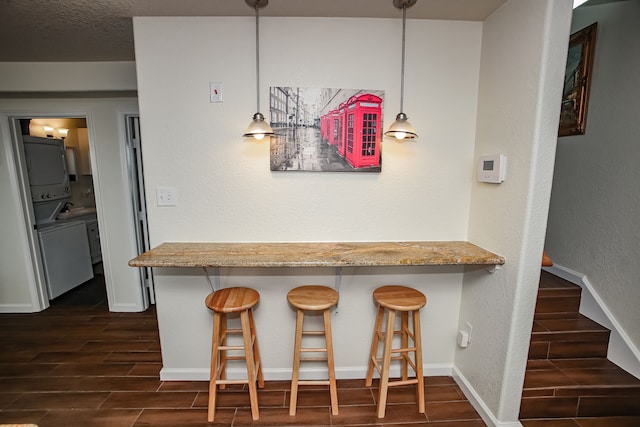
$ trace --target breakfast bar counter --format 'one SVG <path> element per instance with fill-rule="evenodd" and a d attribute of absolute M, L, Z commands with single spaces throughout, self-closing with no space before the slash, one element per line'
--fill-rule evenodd
<path fill-rule="evenodd" d="M 307 284 L 333 286 L 340 296 L 339 308 L 334 309 L 331 322 L 335 353 L 336 372 L 337 378 L 365 378 L 367 365 L 371 329 L 377 312 L 370 296 L 376 287 L 388 284 L 402 284 L 423 292 L 429 299 L 426 309 L 421 311 L 422 323 L 429 326 L 422 329 L 422 341 L 430 346 L 424 361 L 426 375 L 450 375 L 459 322 L 460 296 L 467 267 L 472 266 L 469 279 L 472 284 L 483 280 L 482 268 L 491 272 L 505 262 L 503 257 L 466 241 L 397 241 L 393 242 L 254 242 L 232 243 L 210 242 L 165 242 L 129 261 L 130 267 L 152 267 L 162 354 L 161 379 L 169 381 L 209 380 L 212 325 L 212 315 L 204 302 L 208 294 L 219 289 L 237 286 L 249 287 L 260 293 L 260 302 L 254 313 L 261 344 L 261 355 L 265 378 L 269 380 L 287 380 L 291 378 L 295 313 L 288 304 L 286 294 L 290 289 Z M 304 373 L 313 377 L 316 367 Z M 207 268 L 212 268 L 213 281 Z"/>
<path fill-rule="evenodd" d="M 315 242 L 293 243 L 203 243 L 168 242 L 144 253 L 129 262 L 131 267 L 286 267 L 337 267 L 360 266 L 424 266 L 447 265 L 474 265 L 495 266 L 504 264 L 504 258 L 466 241 L 409 241 L 405 242 Z"/>

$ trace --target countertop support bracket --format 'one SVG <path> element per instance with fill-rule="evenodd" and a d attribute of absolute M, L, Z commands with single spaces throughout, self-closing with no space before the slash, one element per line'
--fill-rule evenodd
<path fill-rule="evenodd" d="M 335 270 L 335 283 L 334 288 L 339 294 L 340 292 L 341 283 L 342 277 L 342 267 L 336 267 Z M 339 310 L 339 299 L 337 304 L 336 302 L 335 314 L 337 315 Z"/>
<path fill-rule="evenodd" d="M 499 270 L 501 266 L 499 265 L 492 265 L 485 268 L 486 271 L 492 274 Z"/>
<path fill-rule="evenodd" d="M 209 273 L 206 267 L 203 267 L 204 273 L 205 271 L 205 276 L 211 288 L 212 292 L 218 291 L 220 288 L 220 278 L 219 267 L 214 267 L 214 281 L 215 285 L 211 283 Z"/>
<path fill-rule="evenodd" d="M 215 267 L 214 270 L 215 287 L 215 291 L 221 290 L 220 289 L 220 271 L 219 267 Z"/>

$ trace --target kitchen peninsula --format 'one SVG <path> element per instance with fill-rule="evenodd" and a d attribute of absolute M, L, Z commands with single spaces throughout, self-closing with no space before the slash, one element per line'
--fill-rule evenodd
<path fill-rule="evenodd" d="M 162 380 L 208 380 L 212 317 L 204 302 L 206 295 L 215 289 L 209 274 L 215 275 L 215 287 L 246 286 L 256 289 L 261 295 L 260 303 L 254 312 L 261 349 L 265 380 L 290 380 L 295 315 L 286 302 L 286 291 L 302 284 L 320 284 L 337 287 L 340 293 L 339 309 L 334 311 L 333 328 L 337 378 L 364 378 L 375 312 L 371 294 L 375 287 L 385 284 L 403 284 L 418 288 L 427 295 L 428 304 L 421 314 L 425 347 L 425 375 L 449 375 L 452 369 L 464 272 L 468 271 L 480 278 L 506 262 L 502 257 L 466 241 L 448 241 L 428 242 L 409 241 L 405 242 L 279 242 L 255 243 L 165 242 L 128 262 L 131 267 L 153 267 L 163 365 L 160 375 Z"/>

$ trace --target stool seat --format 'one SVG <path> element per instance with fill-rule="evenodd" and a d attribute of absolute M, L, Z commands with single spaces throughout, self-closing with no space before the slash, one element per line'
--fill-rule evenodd
<path fill-rule="evenodd" d="M 339 297 L 338 292 L 331 288 L 325 286 L 311 285 L 295 288 L 288 292 L 287 297 L 289 303 L 296 308 L 303 310 L 318 311 L 327 309 L 337 304 Z"/>
<path fill-rule="evenodd" d="M 244 311 L 255 306 L 259 301 L 259 293 L 252 289 L 244 287 L 234 287 L 232 288 L 224 288 L 210 294 L 206 297 L 205 302 L 208 308 L 214 311 L 222 313 L 231 313 Z"/>
<path fill-rule="evenodd" d="M 418 291 L 409 287 L 394 285 L 385 286 L 375 289 L 373 295 L 375 301 L 380 305 L 388 309 L 402 311 L 409 311 L 418 310 L 426 304 L 426 299 L 425 295 Z"/>
<path fill-rule="evenodd" d="M 296 414 L 298 391 L 299 385 L 309 385 L 313 386 L 328 385 L 330 393 L 331 411 L 333 415 L 338 415 L 339 411 L 338 406 L 337 388 L 333 350 L 330 315 L 330 309 L 338 303 L 339 295 L 337 291 L 326 286 L 311 285 L 294 288 L 288 292 L 287 298 L 292 307 L 296 309 L 296 326 L 289 412 L 291 416 Z M 328 370 L 328 380 L 300 380 L 300 362 L 326 362 Z M 323 317 L 323 330 L 304 330 L 304 325 L 305 312 L 312 312 L 321 313 Z M 325 347 L 303 347 L 302 342 L 304 336 L 324 337 Z M 309 356 L 309 354 L 321 354 L 317 356 Z"/>

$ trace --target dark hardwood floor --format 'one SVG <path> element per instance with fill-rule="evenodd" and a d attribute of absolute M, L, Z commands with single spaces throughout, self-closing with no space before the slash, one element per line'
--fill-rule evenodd
<path fill-rule="evenodd" d="M 0 314 L 0 424 L 33 423 L 41 427 L 76 426 L 198 426 L 215 425 L 228 426 L 261 425 L 277 426 L 292 425 L 302 426 L 361 425 L 456 427 L 478 427 L 486 426 L 451 377 L 427 377 L 425 381 L 426 414 L 417 414 L 413 387 L 398 387 L 390 391 L 386 417 L 378 420 L 375 415 L 376 384 L 370 388 L 364 387 L 364 380 L 338 380 L 340 409 L 339 416 L 331 416 L 328 391 L 319 387 L 301 387 L 297 416 L 288 416 L 289 381 L 268 381 L 265 388 L 259 391 L 260 420 L 252 422 L 247 391 L 231 387 L 220 393 L 215 424 L 206 423 L 207 381 L 165 382 L 159 380 L 161 357 L 155 309 L 142 313 L 110 313 L 107 308 L 103 277 L 98 275 L 95 279 L 54 300 L 50 308 L 38 314 Z M 522 420 L 523 427 L 640 427 L 640 419 L 636 417 L 537 419 Z"/>
<path fill-rule="evenodd" d="M 41 427 L 74 426 L 194 426 L 217 425 L 225 426 L 266 425 L 275 426 L 294 425 L 327 426 L 366 425 L 456 427 L 479 427 L 486 426 L 451 377 L 427 377 L 425 382 L 426 414 L 418 414 L 415 402 L 415 389 L 411 386 L 391 389 L 385 419 L 377 419 L 375 409 L 376 387 L 364 387 L 364 380 L 338 380 L 340 409 L 339 416 L 331 416 L 328 390 L 318 387 L 300 387 L 297 416 L 288 416 L 289 381 L 267 381 L 265 388 L 259 391 L 260 419 L 254 422 L 251 418 L 248 392 L 232 387 L 220 392 L 215 424 L 207 423 L 208 382 L 204 381 L 180 382 L 159 381 L 161 358 L 155 309 L 142 313 L 110 313 L 107 308 L 104 283 L 98 278 L 56 299 L 50 308 L 38 314 L 0 314 L 0 423 L 34 423 Z"/>

